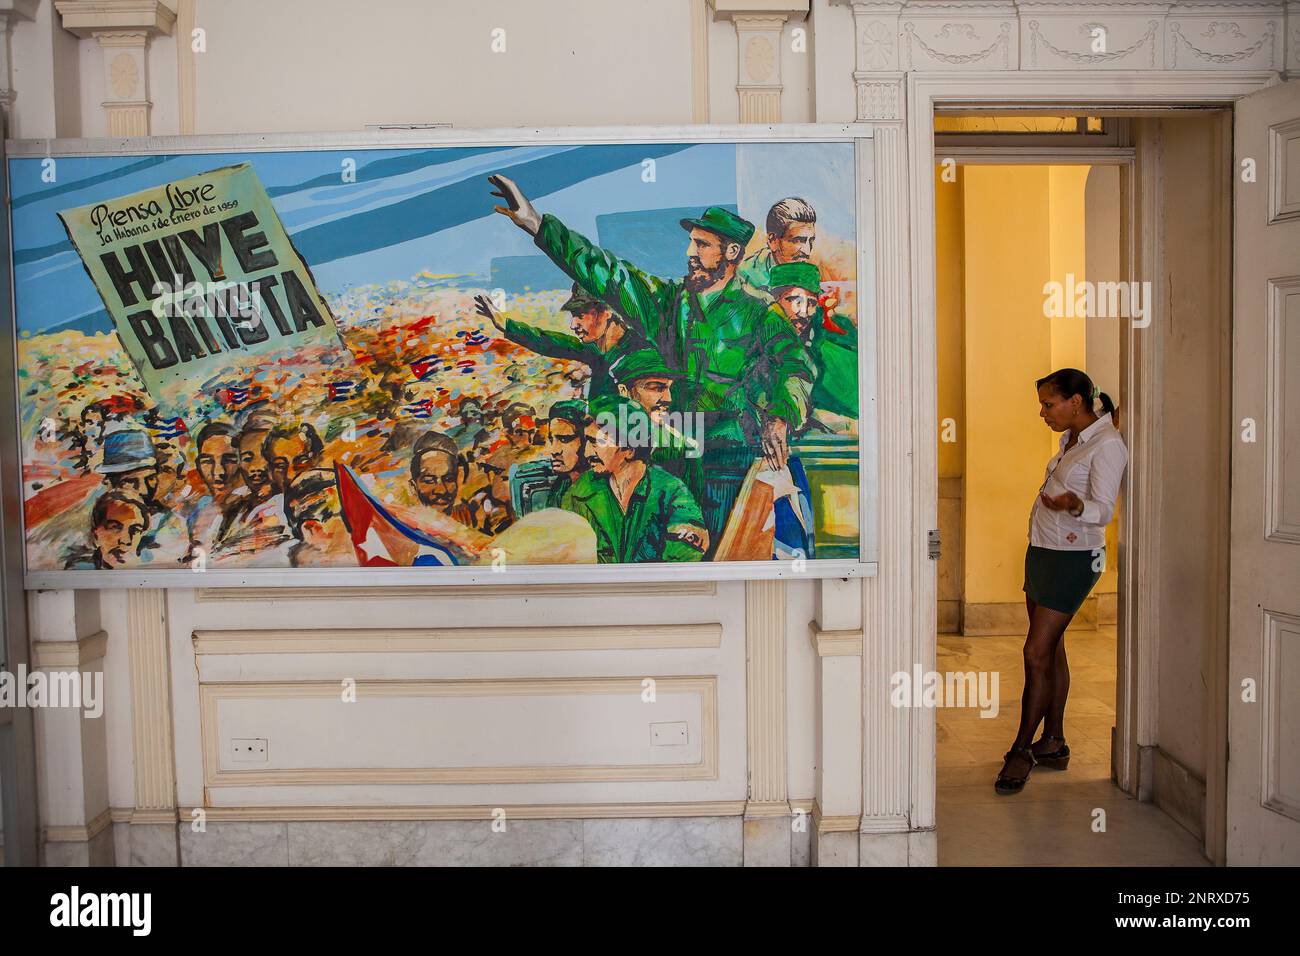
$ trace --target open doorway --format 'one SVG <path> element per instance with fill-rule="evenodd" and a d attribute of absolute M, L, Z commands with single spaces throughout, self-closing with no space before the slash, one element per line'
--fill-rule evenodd
<path fill-rule="evenodd" d="M 1185 506 L 1212 515 L 1229 451 L 1223 430 L 1230 394 L 1218 373 L 1227 356 L 1228 311 L 1212 305 L 1227 290 L 1228 254 L 1220 219 L 1205 215 L 1217 190 L 1203 188 L 1174 209 L 1170 200 L 1199 177 L 1227 176 L 1219 117 L 1209 113 L 1172 118 L 978 113 L 936 114 L 935 199 L 939 529 L 943 545 L 937 580 L 937 672 L 974 676 L 988 692 L 985 706 L 945 707 L 936 711 L 937 817 L 941 865 L 1190 865 L 1205 862 L 1214 723 L 1209 691 L 1167 661 L 1162 674 L 1149 654 L 1138 680 L 1139 622 L 1131 611 L 1142 554 L 1129 510 L 1136 503 L 1173 516 L 1183 505 L 1123 493 L 1105 533 L 1106 567 L 1065 634 L 1071 679 L 1064 731 L 1072 753 L 1065 773 L 1036 768 L 1021 794 L 996 796 L 992 784 L 1019 723 L 1027 613 L 1022 588 L 1029 512 L 1060 438 L 1039 419 L 1035 381 L 1058 368 L 1081 368 L 1118 404 L 1133 472 L 1177 470 L 1202 476 L 1203 495 L 1191 487 Z M 1182 610 L 1161 593 L 1156 614 L 1188 619 L 1190 630 L 1173 639 L 1198 667 L 1213 651 L 1222 609 L 1194 595 Z M 1177 450 L 1130 440 L 1129 430 L 1189 399 L 1209 422 Z M 1210 519 L 1200 529 L 1213 543 L 1173 559 L 1191 587 L 1213 593 L 1226 526 Z M 1145 523 L 1156 543 L 1187 541 L 1188 525 Z M 1155 717 L 1154 696 L 1167 684 L 1186 699 Z M 1165 302 L 1148 275 L 1177 280 L 1178 303 Z M 1151 375 L 1152 352 L 1194 363 Z M 1165 318 L 1196 323 L 1177 330 L 1151 324 L 1160 306 Z M 1099 809 L 1107 831 L 1124 839 L 1092 840 Z M 1206 388 L 1198 395 L 1188 390 L 1198 375 Z M 1156 627 L 1148 627 L 1148 646 L 1158 646 Z M 1177 144 L 1177 155 L 1165 155 L 1161 144 Z"/>

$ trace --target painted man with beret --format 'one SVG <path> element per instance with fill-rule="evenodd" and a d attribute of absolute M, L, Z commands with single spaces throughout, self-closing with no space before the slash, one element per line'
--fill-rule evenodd
<path fill-rule="evenodd" d="M 570 296 L 560 309 L 570 314 L 571 334 L 540 328 L 512 319 L 505 319 L 486 295 L 475 296 L 476 312 L 489 318 L 506 339 L 531 351 L 553 358 L 582 363 L 590 369 L 588 400 L 604 394 L 615 394 L 608 372 L 611 364 L 640 345 L 639 337 L 631 334 L 622 318 L 604 302 L 590 294 L 575 282 Z"/>
<path fill-rule="evenodd" d="M 769 272 L 769 290 L 775 301 L 772 308 L 790 323 L 807 350 L 816 370 L 816 378 L 811 397 L 812 407 L 856 419 L 858 415 L 858 377 L 857 332 L 851 320 L 844 316 L 829 313 L 818 305 L 821 289 L 820 271 L 816 265 L 805 261 L 774 265 Z"/>
<path fill-rule="evenodd" d="M 688 488 L 699 497 L 709 532 L 718 541 L 751 463 L 761 456 L 770 468 L 784 468 L 788 458 L 787 435 L 804 427 L 813 379 L 812 365 L 790 327 L 740 280 L 736 271 L 755 227 L 724 207 L 710 207 L 698 218 L 680 220 L 688 235 L 686 275 L 677 279 L 658 278 L 598 247 L 551 215 L 541 215 L 513 181 L 499 174 L 488 177 L 507 204 L 493 207 L 533 236 L 538 247 L 583 288 L 622 315 L 683 376 L 675 407 L 704 414 L 704 456 L 682 460 L 681 466 Z"/>

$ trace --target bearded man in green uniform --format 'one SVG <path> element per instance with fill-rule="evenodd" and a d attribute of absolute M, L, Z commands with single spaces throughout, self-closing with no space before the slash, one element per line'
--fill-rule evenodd
<path fill-rule="evenodd" d="M 789 322 L 808 352 L 816 370 L 816 378 L 811 397 L 812 407 L 855 419 L 858 415 L 858 376 L 857 329 L 846 316 L 831 314 L 817 304 L 821 293 L 820 271 L 815 264 L 801 262 L 776 265 L 770 271 L 770 292 L 776 301 L 771 308 Z"/>
<path fill-rule="evenodd" d="M 622 357 L 645 345 L 640 337 L 631 333 L 621 317 L 604 302 L 592 296 L 575 283 L 572 288 L 570 298 L 561 306 L 561 310 L 570 313 L 572 334 L 543 329 L 512 319 L 505 319 L 486 295 L 475 295 L 476 312 L 490 319 L 507 340 L 544 356 L 586 364 L 590 371 L 588 400 L 617 393 L 609 375 L 610 367 Z"/>
<path fill-rule="evenodd" d="M 512 180 L 498 174 L 488 177 L 507 204 L 493 207 L 533 236 L 538 247 L 585 290 L 618 311 L 684 378 L 675 391 L 674 406 L 704 414 L 704 454 L 678 463 L 689 489 L 700 500 L 711 539 L 718 542 L 750 465 L 761 456 L 772 469 L 785 468 L 789 454 L 787 436 L 804 427 L 814 374 L 811 362 L 787 322 L 769 311 L 768 303 L 751 294 L 736 274 L 743 252 L 754 231 L 753 225 L 721 207 L 709 207 L 700 218 L 680 220 L 688 235 L 686 275 L 680 279 L 659 279 L 599 248 L 549 214 L 541 216 Z"/>
<path fill-rule="evenodd" d="M 587 520 L 596 536 L 598 563 L 669 562 L 700 561 L 708 549 L 710 538 L 697 502 L 681 481 L 649 461 L 657 428 L 643 409 L 625 398 L 603 397 L 590 405 L 596 431 L 589 446 L 593 468 L 580 476 L 560 505 Z"/>

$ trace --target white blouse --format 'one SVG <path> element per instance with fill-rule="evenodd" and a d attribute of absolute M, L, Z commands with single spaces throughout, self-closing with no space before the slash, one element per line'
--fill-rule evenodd
<path fill-rule="evenodd" d="M 1059 451 L 1049 462 L 1040 492 L 1056 498 L 1067 490 L 1076 494 L 1083 502 L 1082 513 L 1076 517 L 1065 510 L 1051 511 L 1036 494 L 1030 518 L 1029 541 L 1032 546 L 1057 550 L 1077 550 L 1090 551 L 1104 547 L 1105 527 L 1111 520 L 1128 459 L 1128 453 L 1121 434 L 1114 428 L 1110 414 L 1102 414 L 1097 421 L 1082 431 L 1074 448 L 1064 451 L 1071 434 L 1067 431 L 1061 435 Z"/>

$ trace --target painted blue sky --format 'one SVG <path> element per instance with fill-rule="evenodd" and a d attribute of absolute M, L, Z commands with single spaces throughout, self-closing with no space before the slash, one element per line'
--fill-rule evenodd
<path fill-rule="evenodd" d="M 58 158 L 56 183 L 41 182 L 42 158 L 13 159 L 9 163 L 18 328 L 31 333 L 66 324 L 107 330 L 110 326 L 101 301 L 56 215 L 59 211 L 115 198 L 226 165 L 249 161 L 265 186 L 287 230 L 327 297 L 357 286 L 408 279 L 423 271 L 466 275 L 466 285 L 486 286 L 494 260 L 539 255 L 529 237 L 493 211 L 487 175 L 498 170 L 516 180 L 541 211 L 554 214 L 568 225 L 598 240 L 597 216 L 720 205 L 736 208 L 761 230 L 770 203 L 789 195 L 804 195 L 817 209 L 822 234 L 853 239 L 853 144 L 628 144 L 581 146 L 463 147 Z M 341 170 L 346 159 L 356 160 L 356 182 L 342 183 Z M 643 180 L 643 162 L 655 160 L 653 182 Z M 661 264 L 685 254 L 666 249 Z"/>

